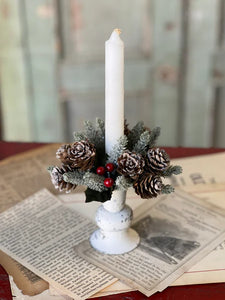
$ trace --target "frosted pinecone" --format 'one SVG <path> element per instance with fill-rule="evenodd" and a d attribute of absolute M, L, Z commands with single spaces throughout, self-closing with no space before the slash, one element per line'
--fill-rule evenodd
<path fill-rule="evenodd" d="M 150 172 L 154 174 L 156 173 L 156 174 L 163 171 L 169 167 L 170 161 L 168 154 L 162 149 L 157 148 L 155 149 L 150 149 L 147 151 L 146 158 L 146 163 L 149 169 Z"/>
<path fill-rule="evenodd" d="M 61 145 L 59 149 L 56 152 L 56 158 L 60 160 L 63 164 L 68 165 L 72 164 L 72 163 L 69 158 L 70 148 L 71 150 L 71 145 L 69 144 L 64 144 L 62 145 Z"/>
<path fill-rule="evenodd" d="M 68 172 L 72 172 L 73 170 L 70 166 L 66 166 L 64 164 L 61 168 L 57 166 L 55 166 L 52 170 L 50 174 L 51 176 L 51 180 L 56 189 L 57 189 L 61 192 L 63 191 L 67 193 L 68 193 L 75 189 L 77 185 L 76 184 L 72 184 L 63 180 L 63 175 Z"/>
<path fill-rule="evenodd" d="M 86 141 L 82 140 L 84 141 L 79 141 L 72 144 L 70 149 L 69 150 L 69 160 L 72 162 L 71 167 L 75 168 L 79 168 L 82 170 L 87 170 L 92 168 L 95 160 L 96 152 L 95 146 L 87 141 Z"/>
<path fill-rule="evenodd" d="M 139 178 L 133 185 L 134 188 L 136 193 L 142 197 L 140 198 L 150 198 L 157 197 L 160 193 L 162 189 L 163 186 L 161 178 L 158 176 L 153 175 L 149 174 L 145 174 Z"/>
<path fill-rule="evenodd" d="M 133 152 L 127 151 L 125 151 L 118 159 L 117 161 L 118 165 L 118 170 L 117 168 L 118 173 L 122 174 L 122 175 L 136 179 L 142 174 L 144 170 L 145 162 L 142 156 L 139 154 Z"/>

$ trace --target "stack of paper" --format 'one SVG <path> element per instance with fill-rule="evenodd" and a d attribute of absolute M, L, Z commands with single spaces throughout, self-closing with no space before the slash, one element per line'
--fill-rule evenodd
<path fill-rule="evenodd" d="M 147 295 L 171 285 L 217 282 L 225 281 L 225 275 L 223 263 L 225 259 L 224 238 L 224 218 L 223 213 L 217 211 L 210 203 L 225 208 L 225 184 L 224 166 L 225 153 L 183 159 L 175 162 L 183 166 L 184 172 L 175 183 L 185 191 L 205 200 L 203 202 L 179 192 L 172 198 L 160 198 L 153 207 L 154 201 L 145 202 L 131 192 L 128 193 L 128 202 L 135 210 L 136 228 L 143 235 L 141 247 L 127 255 L 110 257 L 96 254 L 85 241 L 96 226 L 92 221 L 98 203 L 82 204 L 84 198 L 82 194 L 64 195 L 57 199 L 47 191 L 42 191 L 34 195 L 32 194 L 44 187 L 52 189 L 48 173 L 44 170 L 48 164 L 56 164 L 54 157 L 56 145 L 36 150 L 31 153 L 7 160 L 0 164 L 1 178 L 1 194 L 4 200 L 0 204 L 0 210 L 5 211 L 7 207 L 14 206 L 0 217 L 3 225 L 0 234 L 0 247 L 4 252 L 0 262 L 13 277 L 20 289 L 24 289 L 24 279 L 30 282 L 30 290 L 24 293 L 36 294 L 42 291 L 50 284 L 50 294 L 66 295 L 76 299 L 84 299 L 96 293 L 100 296 L 138 289 Z M 155 274 L 143 273 L 144 267 L 138 271 L 139 280 L 134 281 L 134 263 L 137 258 L 152 262 L 151 270 Z M 198 205 L 205 210 L 190 224 L 185 223 L 197 209 Z M 175 208 L 180 207 L 178 212 L 171 210 L 170 214 L 163 212 L 162 206 L 174 207 L 170 199 L 176 199 Z M 32 196 L 19 205 L 13 206 L 29 195 Z M 164 225 L 156 220 L 160 214 L 160 218 L 165 221 Z M 171 229 L 166 233 L 162 234 L 164 226 Z M 191 209 L 184 208 L 187 203 L 192 203 Z M 181 249 L 175 253 L 170 249 Z M 4 220 L 10 220 L 11 225 L 7 224 Z M 148 228 L 149 235 L 145 232 L 144 228 Z M 125 273 L 122 265 L 121 258 L 124 263 Z M 177 212 L 180 216 L 176 220 Z M 219 247 L 212 251 L 219 243 Z M 16 263 L 13 258 L 22 264 Z M 128 262 L 132 259 L 133 265 Z M 182 206 L 178 205 L 181 200 Z M 183 210 L 183 221 L 181 216 Z M 167 248 L 163 247 L 166 243 Z"/>

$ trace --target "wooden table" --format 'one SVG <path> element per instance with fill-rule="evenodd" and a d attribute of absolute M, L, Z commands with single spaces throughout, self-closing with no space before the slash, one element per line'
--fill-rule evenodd
<path fill-rule="evenodd" d="M 149 299 L 154 300 L 210 300 L 225 300 L 225 283 L 218 283 L 216 284 L 193 285 L 185 286 L 173 287 L 169 287 L 162 292 L 155 294 L 150 297 L 147 297 L 137 291 L 104 297 L 94 298 L 97 300 L 145 300 Z M 0 143 L 0 159 L 2 159 L 21 152 L 39 147 L 45 144 L 29 143 L 1 142 Z M 217 149 L 211 148 L 207 149 L 199 148 L 163 148 L 167 151 L 171 158 L 185 157 L 212 153 L 225 151 L 225 149 Z M 0 300 L 5 300 L 12 299 L 11 291 L 10 290 L 7 276 L 2 268 L 0 266 Z"/>

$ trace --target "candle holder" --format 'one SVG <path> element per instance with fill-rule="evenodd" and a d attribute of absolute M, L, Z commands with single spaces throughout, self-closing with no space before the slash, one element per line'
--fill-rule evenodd
<path fill-rule="evenodd" d="M 128 188 L 133 187 L 135 191 L 141 198 L 149 199 L 156 197 L 160 194 L 167 194 L 174 191 L 173 186 L 163 184 L 163 178 L 181 173 L 182 170 L 180 166 L 171 166 L 168 154 L 162 149 L 154 147 L 160 132 L 160 128 L 154 128 L 151 130 L 144 126 L 143 122 L 138 122 L 131 130 L 126 122 L 124 125 L 124 135 L 120 137 L 109 153 L 105 153 L 105 133 L 104 122 L 100 119 L 96 119 L 96 125 L 87 120 L 84 125 L 85 128 L 83 132 L 75 132 L 74 137 L 75 141 L 71 144 L 63 144 L 56 152 L 56 156 L 61 162 L 61 166 L 53 166 L 49 167 L 52 182 L 57 190 L 68 193 L 72 191 L 79 185 L 84 185 L 88 187 L 85 192 L 86 196 L 86 202 L 97 201 L 104 203 L 98 209 L 96 215 L 96 222 L 99 228 L 91 235 L 90 240 L 91 245 L 97 250 L 103 253 L 112 254 L 120 254 L 128 252 L 134 249 L 139 244 L 139 236 L 134 230 L 130 228 L 132 221 L 133 214 L 131 208 L 126 205 L 126 192 Z"/>
<path fill-rule="evenodd" d="M 134 230 L 130 228 L 132 222 L 133 216 L 133 211 L 129 206 L 125 204 L 126 198 L 126 191 L 115 190 L 112 194 L 111 200 L 107 201 L 102 205 L 98 209 L 96 215 L 96 224 L 98 225 L 99 229 L 92 234 L 90 238 L 90 242 L 91 246 L 100 252 L 110 254 L 120 254 L 128 252 L 136 248 L 139 243 L 140 239 L 138 233 Z"/>

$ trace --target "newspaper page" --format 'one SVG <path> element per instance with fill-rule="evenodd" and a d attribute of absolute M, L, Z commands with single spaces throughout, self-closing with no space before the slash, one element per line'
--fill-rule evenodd
<path fill-rule="evenodd" d="M 224 282 L 225 280 L 225 244 L 223 241 L 218 247 L 192 267 L 170 285 L 173 285 L 171 286 L 184 285 Z M 186 191 L 205 201 L 206 201 L 225 209 L 225 184 L 218 184 L 215 183 L 211 184 L 202 184 L 185 186 L 181 187 Z M 60 195 L 60 197 L 65 204 L 76 210 L 89 219 L 94 221 L 95 212 L 100 203 L 93 202 L 86 204 L 77 202 L 85 201 L 83 195 L 78 193 L 74 195 Z M 135 290 L 123 282 L 119 281 L 102 290 L 92 297 L 97 297 L 110 295 L 118 293 L 128 292 L 133 290 Z M 127 204 L 131 206 L 134 210 L 134 216 L 136 215 L 135 210 L 141 205 L 147 201 L 139 198 L 131 188 L 127 194 Z"/>
<path fill-rule="evenodd" d="M 0 213 L 7 209 L 43 188 L 48 188 L 51 192 L 55 193 L 55 190 L 49 179 L 49 175 L 47 169 L 48 165 L 54 165 L 58 164 L 55 154 L 57 148 L 57 144 L 51 144 L 53 145 L 46 146 L 20 154 L 11 157 L 0 162 L 0 175 L 1 173 L 0 182 Z"/>
<path fill-rule="evenodd" d="M 205 257 L 192 267 L 173 283 L 171 285 L 180 285 L 209 283 L 225 282 L 225 241 L 224 241 Z M 189 192 L 193 191 L 192 195 L 194 195 L 204 201 L 208 202 L 221 208 L 225 210 L 225 184 L 204 184 L 202 185 L 198 185 L 198 189 L 189 187 L 185 187 L 185 190 Z"/>
<path fill-rule="evenodd" d="M 55 152 L 59 145 L 60 144 L 50 144 L 52 145 L 45 146 L 16 155 L 1 161 L 0 164 L 0 212 L 2 212 L 36 192 L 43 188 L 46 188 L 55 194 L 60 194 L 54 188 L 50 180 L 50 176 L 46 168 L 50 165 L 56 165 L 60 163 L 55 157 Z M 9 275 L 13 276 L 14 280 L 18 287 L 24 294 L 31 295 L 37 294 L 48 288 L 48 283 L 5 254 L 0 253 L 0 263 L 5 269 Z M 78 187 L 75 192 L 81 191 L 83 187 Z"/>
<path fill-rule="evenodd" d="M 58 163 L 55 157 L 55 154 L 58 144 L 54 144 L 46 146 L 10 157 L 0 162 L 0 212 L 2 212 L 36 192 L 45 187 L 55 193 L 57 192 L 53 187 L 49 179 L 49 175 L 47 171 L 47 166 L 54 165 Z M 14 280 L 18 287 L 24 294 L 31 295 L 37 294 L 48 288 L 48 283 L 46 282 L 10 257 L 0 252 L 0 263 L 5 269 L 9 275 L 13 276 Z"/>
<path fill-rule="evenodd" d="M 224 170 L 225 164 L 225 152 L 219 152 L 221 153 L 210 154 L 198 156 L 182 158 L 172 160 L 172 164 L 182 165 L 183 170 L 182 174 L 178 176 L 173 176 L 170 178 L 168 178 L 169 183 L 171 183 L 175 186 L 192 186 L 192 185 L 196 186 L 200 184 L 208 184 L 221 183 L 225 183 L 225 174 Z"/>
<path fill-rule="evenodd" d="M 77 244 L 88 238 L 91 232 L 93 232 L 96 226 L 91 222 L 73 210 L 61 204 L 58 199 L 45 189 L 29 197 L 8 210 L 0 214 L 0 221 L 1 225 L 0 232 L 0 249 L 13 258 L 60 290 L 74 299 L 83 300 L 107 286 L 118 280 L 113 276 L 83 259 L 75 253 L 74 248 Z"/>
<path fill-rule="evenodd" d="M 137 230 L 141 238 L 141 243 L 134 251 L 121 255 L 110 255 L 102 254 L 93 249 L 87 240 L 83 242 L 75 248 L 81 257 L 110 273 L 123 281 L 130 286 L 149 296 L 158 291 L 162 291 L 192 266 L 211 251 L 223 241 L 225 237 L 225 212 L 207 203 L 201 201 L 183 192 L 177 192 L 172 195 L 160 197 L 156 204 L 147 203 L 138 209 L 138 218 L 133 228 Z"/>
<path fill-rule="evenodd" d="M 225 282 L 225 242 L 222 242 L 219 246 L 215 248 L 212 252 L 202 259 L 171 284 L 171 286 L 210 283 Z M 225 184 L 201 184 L 197 185 L 197 187 L 193 185 L 185 187 L 186 192 L 193 192 L 196 197 L 200 198 L 205 201 L 209 202 L 218 206 L 225 209 Z M 105 296 L 118 293 L 129 292 L 135 289 L 130 287 L 123 282 L 119 281 L 107 287 L 103 290 L 97 293 L 94 297 Z M 91 219 L 93 218 L 96 207 L 90 208 L 85 210 L 85 205 L 80 203 L 72 203 L 72 201 L 68 201 L 67 203 L 76 210 L 83 214 L 87 217 Z M 127 198 L 127 202 L 132 208 L 134 204 L 138 205 L 137 204 L 140 200 L 132 190 L 128 192 Z"/>
<path fill-rule="evenodd" d="M 5 253 L 2 251 L 0 251 L 0 263 L 9 275 L 13 275 L 14 281 L 17 285 L 18 287 L 23 293 L 24 294 L 32 296 L 36 295 L 49 288 L 49 284 L 38 276 L 13 259 Z"/>

